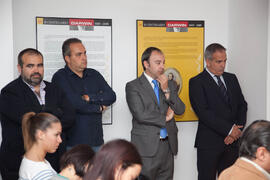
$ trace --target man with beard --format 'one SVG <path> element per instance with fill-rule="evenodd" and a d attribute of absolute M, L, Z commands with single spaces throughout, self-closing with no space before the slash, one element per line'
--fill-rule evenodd
<path fill-rule="evenodd" d="M 43 57 L 41 53 L 35 49 L 27 48 L 20 52 L 18 56 L 18 63 L 17 67 L 20 74 L 20 77 L 10 83 L 1 90 L 0 101 L 0 107 L 2 131 L 2 142 L 0 150 L 0 169 L 3 180 L 10 179 L 8 180 L 18 179 L 18 174 L 19 168 L 24 152 L 24 147 L 21 128 L 22 116 L 28 112 L 48 112 L 53 114 L 61 120 L 62 128 L 63 128 L 62 135 L 63 142 L 59 147 L 56 153 L 45 156 L 55 170 L 59 170 L 59 159 L 65 149 L 65 133 L 73 124 L 75 117 L 75 113 L 62 91 L 50 83 L 43 81 L 44 68 L 43 65 Z"/>

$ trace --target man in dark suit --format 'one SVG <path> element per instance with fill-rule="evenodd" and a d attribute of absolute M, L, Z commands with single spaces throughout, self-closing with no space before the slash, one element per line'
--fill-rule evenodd
<path fill-rule="evenodd" d="M 0 169 L 3 180 L 18 180 L 18 173 L 20 165 L 24 152 L 24 148 L 21 125 L 23 115 L 28 112 L 48 112 L 54 114 L 60 119 L 62 126 L 62 137 L 63 143 L 59 147 L 56 153 L 45 156 L 55 170 L 59 170 L 59 159 L 65 150 L 65 132 L 72 126 L 75 119 L 75 113 L 72 107 L 61 90 L 50 83 L 43 80 L 44 69 L 43 66 L 43 57 L 41 53 L 34 49 L 29 48 L 20 52 L 18 59 L 18 70 L 20 74 L 20 77 L 10 83 L 1 90 L 0 101 L 0 107 L 2 131 L 2 142 L 0 150 Z"/>
<path fill-rule="evenodd" d="M 195 146 L 197 149 L 197 157 L 198 179 L 201 180 L 216 180 L 216 173 L 220 174 L 222 170 L 228 167 L 234 163 L 238 156 L 238 152 L 237 139 L 241 136 L 241 131 L 246 122 L 247 104 L 244 98 L 238 81 L 235 75 L 224 71 L 227 59 L 226 50 L 222 45 L 215 43 L 210 45 L 206 48 L 205 53 L 206 67 L 202 73 L 190 79 L 189 84 L 190 101 L 193 108 L 199 119 L 198 129 L 196 135 Z"/>
<path fill-rule="evenodd" d="M 163 54 L 159 48 L 151 47 L 145 50 L 142 56 L 142 64 L 145 72 L 138 78 L 126 84 L 126 99 L 130 110 L 133 116 L 132 124 L 131 139 L 138 149 L 143 161 L 142 175 L 151 180 L 169 180 L 173 178 L 174 160 L 173 156 L 177 154 L 178 148 L 177 134 L 178 130 L 174 118 L 174 114 L 184 114 L 185 106 L 178 96 L 177 92 L 177 88 L 175 84 L 170 82 L 164 74 L 164 67 L 165 59 Z"/>

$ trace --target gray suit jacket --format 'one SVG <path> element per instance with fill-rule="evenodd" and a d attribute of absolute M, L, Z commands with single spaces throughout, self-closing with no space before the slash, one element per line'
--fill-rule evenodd
<path fill-rule="evenodd" d="M 170 90 L 170 97 L 167 101 L 163 92 L 159 89 L 160 100 L 160 104 L 158 105 L 157 99 L 153 89 L 151 85 L 144 75 L 143 73 L 140 77 L 126 84 L 126 99 L 130 110 L 133 116 L 132 125 L 133 125 L 131 133 L 131 142 L 135 144 L 138 149 L 140 154 L 145 157 L 150 157 L 155 156 L 156 152 L 157 152 L 160 139 L 160 128 L 166 127 L 167 129 L 170 147 L 174 155 L 176 155 L 178 150 L 178 143 L 177 136 L 178 130 L 174 118 L 168 122 L 166 122 L 166 114 L 169 106 L 173 109 L 175 114 L 179 115 L 184 113 L 185 107 L 184 103 L 179 99 L 177 92 L 177 88 L 174 83 L 168 81 L 168 85 Z"/>

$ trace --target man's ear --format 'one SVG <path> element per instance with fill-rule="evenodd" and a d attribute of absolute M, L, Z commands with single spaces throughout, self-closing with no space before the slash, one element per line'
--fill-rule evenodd
<path fill-rule="evenodd" d="M 267 151 L 265 147 L 259 147 L 258 149 L 257 147 L 256 155 L 256 159 L 261 160 L 259 161 L 264 161 L 265 160 Z"/>
<path fill-rule="evenodd" d="M 17 68 L 19 73 L 21 74 L 22 70 L 22 68 L 18 63 Z"/>
<path fill-rule="evenodd" d="M 149 64 L 148 61 L 143 61 L 143 62 L 145 69 L 149 68 Z"/>
<path fill-rule="evenodd" d="M 66 169 L 69 171 L 67 172 L 74 176 L 76 175 L 76 172 L 73 164 L 71 164 L 66 167 Z"/>
<path fill-rule="evenodd" d="M 65 60 L 66 64 L 69 64 L 70 62 L 70 57 L 69 56 L 65 56 Z"/>
<path fill-rule="evenodd" d="M 208 59 L 206 59 L 205 61 L 206 63 L 207 68 L 209 65 L 209 61 L 212 61 Z"/>

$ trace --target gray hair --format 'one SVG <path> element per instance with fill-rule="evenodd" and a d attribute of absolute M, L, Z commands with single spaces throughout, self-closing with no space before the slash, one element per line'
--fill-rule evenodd
<path fill-rule="evenodd" d="M 208 45 L 206 49 L 205 48 L 205 52 L 204 54 L 205 60 L 212 60 L 212 55 L 217 51 L 226 51 L 226 48 L 224 47 L 220 44 L 216 43 L 211 43 L 213 44 Z"/>

